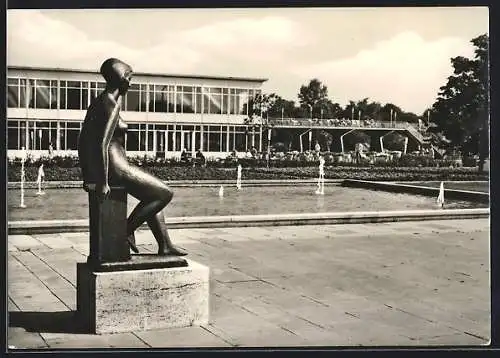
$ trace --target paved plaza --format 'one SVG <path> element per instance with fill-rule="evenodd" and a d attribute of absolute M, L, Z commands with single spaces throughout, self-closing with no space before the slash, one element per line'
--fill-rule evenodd
<path fill-rule="evenodd" d="M 83 332 L 75 318 L 76 302 L 76 262 L 85 262 L 88 252 L 88 233 L 75 233 L 9 236 L 8 278 L 9 314 L 8 345 L 17 348 L 110 348 L 191 347 L 348 346 L 487 345 L 490 336 L 489 219 L 467 220 L 418 221 L 371 224 L 197 229 L 170 230 L 173 240 L 190 252 L 189 258 L 210 267 L 210 323 L 206 326 L 104 335 L 93 335 Z M 152 234 L 142 230 L 136 237 L 140 250 L 154 252 L 155 244 Z"/>

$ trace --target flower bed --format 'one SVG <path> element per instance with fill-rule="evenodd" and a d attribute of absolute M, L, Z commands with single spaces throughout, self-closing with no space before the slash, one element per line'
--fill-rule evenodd
<path fill-rule="evenodd" d="M 488 180 L 488 175 L 479 173 L 477 168 L 421 167 L 358 166 L 350 165 L 330 165 L 325 167 L 325 179 L 353 179 L 387 181 L 438 181 L 442 180 L 455 181 Z M 236 178 L 236 167 L 213 166 L 201 167 L 183 166 L 177 165 L 170 165 L 142 166 L 145 170 L 164 180 L 228 180 Z M 298 179 L 317 178 L 319 169 L 315 166 L 291 167 L 249 167 L 243 166 L 242 179 Z M 53 165 L 44 167 L 45 181 L 76 181 L 81 180 L 80 167 L 63 167 Z M 20 181 L 20 165 L 8 165 L 8 182 L 14 182 Z M 37 165 L 27 165 L 25 169 L 26 181 L 36 181 L 38 170 Z"/>

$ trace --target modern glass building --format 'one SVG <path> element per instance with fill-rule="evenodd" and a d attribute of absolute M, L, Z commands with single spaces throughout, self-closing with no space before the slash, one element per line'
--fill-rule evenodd
<path fill-rule="evenodd" d="M 178 157 L 183 148 L 190 152 L 201 149 L 207 157 L 224 157 L 234 149 L 242 153 L 253 146 L 262 150 L 262 130 L 244 125 L 244 119 L 248 118 L 248 100 L 259 93 L 266 79 L 206 76 L 135 73 L 131 87 L 123 102 L 122 117 L 129 126 L 126 142 L 126 149 L 130 155 L 146 155 L 165 158 Z M 9 157 L 19 156 L 22 148 L 26 148 L 33 156 L 46 155 L 51 146 L 55 155 L 77 154 L 77 137 L 87 109 L 93 98 L 104 89 L 105 83 L 98 71 L 90 71 L 67 69 L 8 66 L 7 146 Z"/>

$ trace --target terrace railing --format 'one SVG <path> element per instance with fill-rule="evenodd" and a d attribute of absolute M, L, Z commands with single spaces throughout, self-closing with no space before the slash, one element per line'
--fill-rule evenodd
<path fill-rule="evenodd" d="M 266 121 L 271 125 L 282 127 L 299 127 L 312 128 L 317 127 L 326 128 L 330 127 L 339 128 L 347 128 L 351 129 L 357 127 L 367 129 L 404 129 L 406 130 L 421 143 L 424 142 L 424 137 L 416 127 L 409 123 L 403 122 L 373 121 L 342 119 L 319 119 L 275 118 L 270 118 Z"/>

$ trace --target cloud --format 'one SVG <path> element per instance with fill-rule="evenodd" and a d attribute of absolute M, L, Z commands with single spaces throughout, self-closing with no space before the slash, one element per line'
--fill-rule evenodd
<path fill-rule="evenodd" d="M 293 71 L 297 76 L 304 80 L 316 77 L 328 86 L 330 98 L 343 104 L 351 100 L 358 100 L 366 97 L 383 103 L 391 102 L 408 111 L 413 111 L 418 114 L 434 102 L 440 86 L 444 85 L 448 76 L 452 73 L 450 58 L 460 55 L 472 56 L 473 48 L 469 42 L 458 38 L 449 37 L 429 42 L 424 41 L 420 36 L 412 32 L 403 32 L 387 40 L 376 43 L 374 47 L 360 51 L 353 57 L 295 67 Z"/>
<path fill-rule="evenodd" d="M 139 49 L 127 44 L 126 40 L 106 41 L 89 37 L 86 33 L 71 23 L 50 18 L 39 11 L 15 11 L 9 10 L 7 18 L 7 64 L 12 65 L 22 65 L 79 68 L 97 68 L 104 59 L 112 56 L 122 58 L 140 72 L 190 73 L 230 75 L 257 75 L 265 64 L 281 61 L 284 55 L 289 49 L 305 44 L 307 40 L 306 33 L 295 23 L 287 19 L 275 16 L 244 18 L 215 22 L 186 30 L 171 31 L 166 26 L 160 41 L 152 47 Z M 248 69 L 244 73 L 238 72 L 244 68 Z M 124 21 L 116 23 L 123 27 Z"/>
<path fill-rule="evenodd" d="M 325 17 L 319 24 L 316 17 L 305 20 L 278 12 L 271 15 L 253 13 L 200 23 L 186 15 L 183 29 L 170 26 L 167 18 L 163 22 L 155 20 L 153 41 L 146 42 L 141 39 L 151 39 L 150 17 L 124 13 L 99 16 L 99 30 L 113 29 L 100 37 L 91 37 L 84 29 L 82 20 L 96 21 L 90 12 L 72 20 L 64 18 L 64 13 L 50 17 L 42 11 L 28 10 L 8 10 L 7 15 L 7 65 L 18 65 L 97 69 L 102 61 L 111 56 L 121 58 L 132 65 L 137 72 L 184 73 L 270 78 L 262 89 L 278 93 L 285 98 L 295 100 L 299 87 L 315 76 L 328 86 L 330 98 L 342 104 L 367 97 L 380 102 L 392 102 L 406 110 L 420 113 L 434 102 L 438 91 L 452 72 L 450 58 L 459 55 L 472 56 L 472 45 L 463 37 L 447 37 L 426 41 L 415 32 L 403 32 L 383 41 L 375 42 L 368 48 L 368 36 L 339 34 L 337 38 L 324 29 L 329 20 Z M 362 46 L 367 47 L 352 56 L 338 57 Z M 129 37 L 119 37 L 126 29 Z M 137 28 L 130 32 L 130 23 Z"/>

